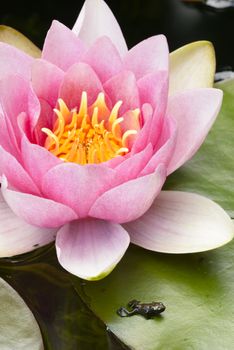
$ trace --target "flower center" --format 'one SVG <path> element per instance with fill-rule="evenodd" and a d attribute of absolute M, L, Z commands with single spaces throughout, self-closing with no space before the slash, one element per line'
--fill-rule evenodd
<path fill-rule="evenodd" d="M 138 130 L 132 129 L 126 129 L 126 125 L 130 125 L 124 118 L 118 116 L 122 101 L 118 101 L 110 111 L 105 102 L 105 95 L 101 92 L 92 106 L 88 107 L 87 93 L 83 91 L 81 99 L 79 111 L 75 108 L 70 110 L 62 99 L 58 99 L 58 109 L 54 109 L 57 119 L 53 127 L 53 131 L 47 128 L 42 128 L 42 131 L 47 134 L 44 147 L 53 154 L 64 161 L 77 163 L 83 165 L 91 163 L 99 163 L 104 162 L 118 156 L 125 155 L 130 151 L 131 145 L 130 139 L 136 136 Z M 140 112 L 138 109 L 130 111 L 131 117 L 135 119 L 134 125 L 139 125 L 139 118 Z"/>

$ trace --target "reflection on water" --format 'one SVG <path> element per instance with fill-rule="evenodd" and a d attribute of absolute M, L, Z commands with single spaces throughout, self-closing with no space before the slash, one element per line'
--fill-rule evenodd
<path fill-rule="evenodd" d="M 215 76 L 215 82 L 218 82 L 223 80 L 232 79 L 234 78 L 234 73 L 231 68 L 227 67 L 225 70 L 225 68 L 221 71 L 216 73 Z"/>
<path fill-rule="evenodd" d="M 232 0 L 209 0 L 205 1 L 205 4 L 211 7 L 218 9 L 225 9 L 230 7 L 234 7 L 234 1 Z"/>
<path fill-rule="evenodd" d="M 216 9 L 226 9 L 232 7 L 234 7 L 234 0 L 183 0 L 183 2 L 188 3 L 200 3 L 213 8 Z"/>

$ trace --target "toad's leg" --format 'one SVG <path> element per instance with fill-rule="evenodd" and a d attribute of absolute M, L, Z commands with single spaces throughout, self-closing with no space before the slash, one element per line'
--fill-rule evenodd
<path fill-rule="evenodd" d="M 133 311 L 128 311 L 126 308 L 122 307 L 117 310 L 117 314 L 122 317 L 127 317 L 132 316 L 138 313 L 137 310 L 138 309 L 131 310 Z"/>

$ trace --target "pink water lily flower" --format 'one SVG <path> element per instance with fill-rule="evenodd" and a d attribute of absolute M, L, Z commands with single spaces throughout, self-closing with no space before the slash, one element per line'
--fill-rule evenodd
<path fill-rule="evenodd" d="M 11 256 L 29 251 L 55 240 L 58 259 L 62 266 L 72 273 L 85 279 L 93 280 L 102 278 L 114 268 L 124 254 L 130 242 L 154 251 L 173 253 L 188 253 L 212 249 L 227 243 L 233 236 L 233 225 L 227 214 L 215 203 L 196 194 L 161 190 L 167 176 L 191 158 L 203 142 L 219 111 L 222 99 L 222 91 L 212 88 L 215 62 L 212 45 L 207 42 L 194 43 L 178 50 L 170 56 L 170 75 L 168 45 L 164 35 L 156 35 L 140 43 L 128 51 L 125 41 L 118 24 L 111 11 L 103 0 L 86 0 L 72 31 L 57 21 L 53 22 L 45 40 L 41 58 L 36 59 L 17 48 L 5 43 L 0 43 L 0 171 L 1 175 L 0 230 L 0 257 Z"/>

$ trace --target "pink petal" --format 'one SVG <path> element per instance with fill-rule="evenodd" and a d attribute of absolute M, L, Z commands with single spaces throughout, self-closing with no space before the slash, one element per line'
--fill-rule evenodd
<path fill-rule="evenodd" d="M 80 61 L 82 57 L 86 50 L 85 46 L 81 40 L 68 28 L 58 21 L 53 21 L 51 26 L 47 34 L 42 52 L 42 58 L 54 64 L 60 68 L 65 71 L 71 66 L 76 63 Z"/>
<path fill-rule="evenodd" d="M 19 143 L 22 137 L 22 136 L 26 136 L 30 141 L 34 141 L 34 139 L 30 123 L 30 119 L 28 115 L 24 112 L 21 112 L 17 117 L 17 124 L 19 128 L 20 134 L 19 141 Z"/>
<path fill-rule="evenodd" d="M 178 131 L 175 150 L 168 168 L 168 173 L 172 173 L 194 155 L 203 142 L 214 122 L 217 116 L 221 106 L 223 92 L 220 90 L 211 88 L 191 90 L 174 96 L 169 99 L 167 114 L 175 119 L 178 125 Z"/>
<path fill-rule="evenodd" d="M 133 110 L 139 107 L 140 103 L 139 102 L 139 97 L 136 80 L 133 73 L 128 71 L 124 71 L 116 75 L 109 80 L 104 84 L 104 89 L 107 94 L 112 102 L 112 106 L 119 101 L 124 101 L 120 109 L 120 114 L 122 114 L 129 110 Z"/>
<path fill-rule="evenodd" d="M 137 177 L 149 161 L 153 153 L 152 145 L 148 143 L 148 146 L 142 151 L 131 156 L 127 159 L 122 162 L 121 164 L 116 167 L 115 168 L 119 178 L 121 179 L 121 182 L 125 182 L 131 179 L 133 179 Z"/>
<path fill-rule="evenodd" d="M 89 219 L 79 220 L 66 225 L 59 230 L 56 241 L 56 248 L 59 261 L 62 266 L 71 273 L 84 279 L 89 280 L 97 280 L 103 278 L 111 272 L 123 256 L 129 244 L 129 237 L 126 231 L 119 225 L 101 220 Z"/>
<path fill-rule="evenodd" d="M 10 184 L 13 187 L 17 190 L 28 193 L 35 194 L 39 194 L 39 190 L 23 167 L 22 166 L 11 154 L 7 152 L 0 146 L 0 176 L 4 175 L 7 177 Z"/>
<path fill-rule="evenodd" d="M 20 158 L 19 154 L 20 152 L 19 148 L 17 148 L 16 143 L 16 139 L 15 141 L 14 139 L 12 143 L 12 138 L 10 136 L 12 132 L 13 134 L 12 127 L 10 133 L 8 130 L 8 124 L 6 119 L 0 112 L 0 144 L 7 152 L 11 154 L 16 158 Z"/>
<path fill-rule="evenodd" d="M 30 79 L 31 73 L 31 66 L 33 62 L 33 58 L 25 53 L 10 45 L 0 42 L 0 63 L 1 61 L 0 70 L 0 79 L 2 79 L 7 76 L 11 74 L 18 74 L 27 79 Z"/>
<path fill-rule="evenodd" d="M 23 112 L 25 112 L 30 121 L 31 131 L 33 131 L 38 119 L 40 112 L 40 104 L 29 82 L 18 76 L 11 76 L 1 80 L 0 83 L 0 103 L 2 107 L 3 113 L 10 123 L 13 133 L 11 136 L 16 138 L 18 145 L 20 144 L 22 133 L 18 126 L 17 117 Z"/>
<path fill-rule="evenodd" d="M 2 194 L 5 200 L 13 212 L 28 223 L 32 225 L 45 228 L 52 228 L 59 227 L 70 221 L 77 219 L 77 216 L 74 211 L 70 208 L 64 205 L 45 198 L 39 197 L 29 194 L 13 191 L 7 188 L 8 186 L 7 179 L 3 175 L 1 185 Z"/>
<path fill-rule="evenodd" d="M 54 108 L 57 102 L 59 90 L 59 88 L 64 76 L 64 72 L 56 66 L 46 61 L 42 60 L 36 60 L 32 68 L 32 85 L 37 97 L 42 99 L 46 101 Z"/>
<path fill-rule="evenodd" d="M 142 115 L 142 120 L 143 118 L 144 123 L 140 131 L 138 132 L 136 140 L 133 145 L 133 146 L 131 150 L 131 154 L 133 154 L 137 153 L 141 151 L 146 147 L 148 143 L 148 139 L 151 132 L 151 128 L 153 115 L 153 110 L 151 105 L 149 104 L 144 104 L 141 111 Z M 155 137 L 157 137 L 158 138 L 160 134 L 159 130 L 157 131 L 156 129 L 157 133 L 155 131 Z"/>
<path fill-rule="evenodd" d="M 100 92 L 103 91 L 102 85 L 99 79 L 96 74 L 90 66 L 84 63 L 80 63 L 71 67 L 66 74 L 63 82 L 61 88 L 59 95 L 65 102 L 69 108 L 79 107 L 81 99 L 82 92 L 85 91 L 87 92 L 88 100 L 89 105 L 93 104 L 97 97 Z"/>
<path fill-rule="evenodd" d="M 16 129 L 18 138 L 19 140 L 22 133 L 21 131 L 20 131 L 18 123 L 16 123 L 18 128 L 17 129 L 15 125 L 15 131 L 14 129 L 12 125 L 11 120 L 9 119 L 4 111 L 1 112 L 3 112 L 1 116 L 3 129 L 2 132 L 5 128 L 6 132 L 6 135 L 3 136 L 2 140 L 0 140 L 0 143 L 3 147 L 7 142 L 7 137 L 8 139 L 8 145 L 11 145 L 10 149 L 10 153 L 16 157 L 14 158 L 20 159 L 21 158 L 20 151 L 19 143 L 16 136 L 15 132 Z M 18 118 L 17 116 L 16 120 L 17 122 L 17 118 Z M 0 98 L 1 100 L 1 96 Z"/>
<path fill-rule="evenodd" d="M 215 203 L 208 199 L 199 195 L 190 193 L 169 191 L 162 191 L 149 210 L 139 219 L 123 226 L 129 233 L 133 243 L 150 250 L 169 253 L 190 253 L 204 251 L 216 248 L 225 244 L 233 238 L 234 234 L 234 227 L 231 220 L 222 208 Z"/>
<path fill-rule="evenodd" d="M 151 104 L 153 108 L 157 107 L 160 104 L 167 104 L 168 88 L 168 72 L 166 71 L 159 71 L 146 75 L 142 78 L 138 80 L 137 84 L 138 86 L 141 104 L 147 103 Z"/>
<path fill-rule="evenodd" d="M 140 131 L 141 129 L 141 117 L 137 118 L 136 117 L 135 113 L 133 111 L 129 110 L 123 115 L 122 116 L 123 120 L 120 125 L 120 128 L 122 132 L 123 133 L 129 130 L 133 130 Z"/>
<path fill-rule="evenodd" d="M 142 108 L 142 115 L 144 123 L 141 130 L 137 135 L 136 139 L 131 150 L 132 155 L 133 154 L 138 152 L 145 148 L 148 143 L 151 143 L 155 150 L 163 132 L 164 118 L 164 114 L 166 107 L 166 101 L 162 101 L 158 105 L 153 112 L 151 105 L 147 103 L 144 104 Z"/>
<path fill-rule="evenodd" d="M 43 193 L 48 197 L 58 202 L 65 204 L 75 210 L 79 217 L 86 217 L 90 208 L 96 199 L 104 192 L 113 186 L 114 184 L 115 171 L 109 168 L 93 164 L 84 166 L 72 163 L 64 163 L 53 168 L 45 174 L 43 181 Z"/>
<path fill-rule="evenodd" d="M 73 28 L 73 32 L 82 40 L 89 46 L 90 46 L 95 42 L 97 38 L 104 36 L 108 36 L 112 41 L 118 50 L 122 57 L 127 53 L 127 48 L 126 43 L 118 23 L 115 18 L 113 14 L 107 4 L 102 0 L 86 0 L 83 7 Z"/>
<path fill-rule="evenodd" d="M 170 119 L 171 118 L 166 118 L 165 121 L 166 127 L 164 127 L 159 139 L 159 144 L 161 144 L 161 148 L 160 146 L 140 174 L 140 176 L 143 176 L 151 173 L 155 171 L 159 164 L 163 164 L 167 167 L 172 157 L 175 147 L 177 132 L 177 125 L 174 120 Z"/>
<path fill-rule="evenodd" d="M 56 119 L 54 113 L 53 109 L 50 104 L 46 101 L 42 99 L 39 100 L 40 104 L 40 115 L 34 128 L 33 133 L 35 143 L 44 146 L 45 142 L 47 136 L 46 135 L 41 129 L 45 127 L 50 129 L 51 131 L 53 128 L 53 126 Z"/>
<path fill-rule="evenodd" d="M 92 217 L 103 219 L 119 223 L 122 223 L 134 220 L 144 214 L 149 208 L 160 191 L 165 180 L 166 174 L 165 167 L 161 165 L 156 169 L 155 173 L 129 181 L 106 192 L 98 198 L 90 210 L 89 215 Z"/>
<path fill-rule="evenodd" d="M 41 184 L 43 176 L 52 168 L 59 164 L 64 163 L 60 159 L 56 157 L 45 148 L 35 144 L 31 144 L 26 137 L 23 137 L 21 145 L 22 157 L 23 162 L 26 170 L 30 175 L 33 179 L 39 188 L 41 188 Z"/>
<path fill-rule="evenodd" d="M 57 229 L 44 229 L 29 225 L 21 219 L 16 216 L 8 206 L 0 193 L 0 223 L 1 221 L 0 230 L 0 257 L 10 257 L 16 255 L 22 254 L 33 250 L 41 246 L 43 246 L 51 242 L 55 239 Z"/>
<path fill-rule="evenodd" d="M 113 169 L 122 163 L 126 158 L 126 156 L 119 156 L 115 157 L 111 159 L 110 160 L 100 164 L 102 166 L 106 167 L 106 166 Z"/>
<path fill-rule="evenodd" d="M 165 71 L 158 71 L 158 72 L 151 74 L 146 75 L 138 81 L 138 86 L 140 95 L 141 103 L 150 103 L 154 109 L 154 112 L 152 118 L 150 130 L 148 136 L 148 142 L 151 142 L 152 145 L 155 146 L 160 136 L 163 124 L 163 120 L 166 112 L 168 96 L 168 73 Z"/>
<path fill-rule="evenodd" d="M 154 36 L 143 41 L 138 44 L 129 51 L 125 57 L 124 61 L 125 69 L 133 71 L 137 79 L 139 79 L 148 74 L 153 73 L 158 70 L 168 70 L 169 53 L 167 41 L 164 35 L 157 35 L 159 36 Z"/>
<path fill-rule="evenodd" d="M 102 37 L 98 38 L 85 55 L 82 61 L 89 64 L 94 70 L 97 74 L 103 83 L 121 71 L 122 67 L 122 61 L 120 56 L 116 48 L 108 37 Z"/>

